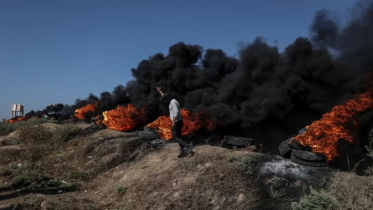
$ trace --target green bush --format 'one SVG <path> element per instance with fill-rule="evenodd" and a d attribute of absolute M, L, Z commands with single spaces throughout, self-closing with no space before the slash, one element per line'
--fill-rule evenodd
<path fill-rule="evenodd" d="M 256 165 L 256 160 L 254 157 L 250 156 L 246 156 L 238 157 L 231 154 L 228 154 L 227 157 L 228 161 L 232 163 L 234 167 L 239 168 L 237 169 L 244 171 L 247 175 L 251 175 L 254 173 L 255 163 Z"/>
<path fill-rule="evenodd" d="M 323 190 L 319 191 L 316 190 L 311 187 L 310 190 L 310 194 L 305 195 L 301 198 L 299 203 L 292 203 L 292 209 L 295 210 L 336 210 L 340 208 L 340 204 L 336 197 L 332 194 Z"/>

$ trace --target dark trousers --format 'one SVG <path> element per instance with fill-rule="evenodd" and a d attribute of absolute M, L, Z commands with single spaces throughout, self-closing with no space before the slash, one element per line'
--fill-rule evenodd
<path fill-rule="evenodd" d="M 187 143 L 182 140 L 181 137 L 182 133 L 183 121 L 181 120 L 176 122 L 175 121 L 175 125 L 172 129 L 172 141 L 173 141 L 178 143 L 180 147 L 180 151 L 181 153 L 185 153 L 185 148 L 187 147 Z"/>

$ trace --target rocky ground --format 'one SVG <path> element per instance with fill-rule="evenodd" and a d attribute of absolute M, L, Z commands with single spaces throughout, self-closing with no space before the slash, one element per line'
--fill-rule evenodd
<path fill-rule="evenodd" d="M 136 133 L 126 133 L 94 127 L 85 122 L 71 122 L 63 124 L 47 123 L 25 126 L 0 136 L 0 183 L 0 209 L 223 209 L 316 209 L 372 209 L 373 182 L 369 176 L 357 176 L 352 173 L 340 172 L 324 167 L 312 167 L 302 166 L 276 155 L 234 150 L 206 145 L 195 147 L 195 156 L 184 158 L 177 158 L 178 144 L 167 142 L 155 146 L 139 138 Z"/>

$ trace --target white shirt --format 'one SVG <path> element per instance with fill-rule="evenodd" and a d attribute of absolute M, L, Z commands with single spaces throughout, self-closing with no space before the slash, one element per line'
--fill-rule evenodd
<path fill-rule="evenodd" d="M 172 121 L 172 119 L 176 117 L 176 121 L 178 121 L 182 120 L 181 114 L 180 111 L 180 107 L 178 101 L 174 99 L 172 99 L 169 105 L 169 109 L 171 121 Z"/>

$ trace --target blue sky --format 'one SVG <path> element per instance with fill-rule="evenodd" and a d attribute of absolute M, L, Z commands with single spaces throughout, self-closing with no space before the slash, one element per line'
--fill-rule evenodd
<path fill-rule="evenodd" d="M 207 48 L 220 48 L 230 55 L 236 55 L 239 42 L 248 43 L 258 36 L 264 36 L 270 44 L 276 44 L 281 50 L 300 36 L 307 37 L 314 13 L 321 8 L 333 11 L 343 22 L 347 17 L 355 1 L 341 0 L 280 0 L 243 1 L 202 0 L 198 1 L 144 0 L 130 1 L 118 0 L 0 0 L 0 118 L 9 118 L 12 103 L 25 104 L 25 111 L 42 109 L 50 103 L 58 103 L 73 104 L 77 98 L 86 98 L 90 92 L 97 95 L 104 91 L 111 91 L 119 84 L 125 85 L 132 77 L 130 69 L 136 67 L 139 62 L 158 52 L 167 53 L 169 47 L 180 41 L 190 44 L 197 44 Z"/>

